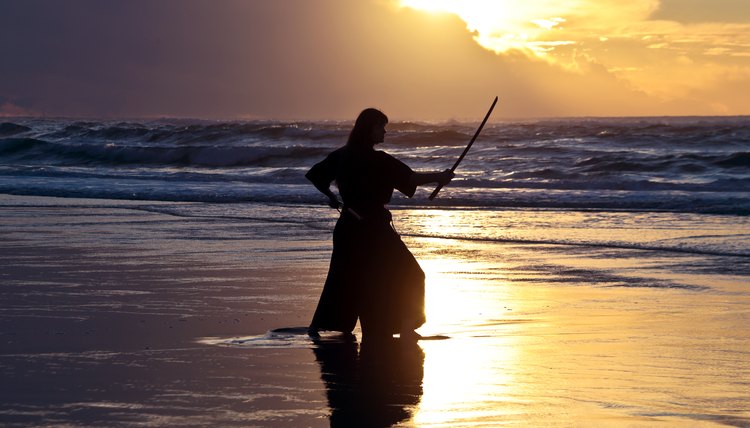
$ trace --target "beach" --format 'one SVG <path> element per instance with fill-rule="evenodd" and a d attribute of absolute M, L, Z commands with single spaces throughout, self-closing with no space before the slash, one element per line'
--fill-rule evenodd
<path fill-rule="evenodd" d="M 750 18 L 750 0 L 526 1 L 333 0 L 329 1 L 38 1 L 0 1 L 0 410 L 0 428 L 261 427 L 568 428 L 750 427 Z"/>
<path fill-rule="evenodd" d="M 272 334 L 273 329 L 305 326 L 313 312 L 328 268 L 334 210 L 309 205 L 237 204 L 4 196 L 0 196 L 0 250 L 3 262 L 0 319 L 0 371 L 2 378 L 0 421 L 4 426 L 345 426 L 364 421 L 377 426 L 750 426 L 750 260 L 747 244 L 748 217 L 611 211 L 438 209 L 403 208 L 394 210 L 394 224 L 427 273 L 427 323 L 418 331 L 424 335 L 442 335 L 448 339 L 388 344 L 388 349 L 372 349 L 358 340 L 352 343 L 328 333 L 317 344 L 302 334 Z"/>

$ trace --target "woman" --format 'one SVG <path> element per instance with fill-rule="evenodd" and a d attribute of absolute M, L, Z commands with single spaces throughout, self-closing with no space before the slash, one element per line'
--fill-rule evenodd
<path fill-rule="evenodd" d="M 394 188 L 409 197 L 413 196 L 417 186 L 434 182 L 445 185 L 451 181 L 453 174 L 450 170 L 434 173 L 416 173 L 406 165 L 385 152 L 373 149 L 375 145 L 383 142 L 386 132 L 387 116 L 378 110 L 369 108 L 360 113 L 348 138 L 347 144 L 331 153 L 305 175 L 328 198 L 330 207 L 340 208 L 340 203 L 329 187 L 335 181 L 344 204 L 333 234 L 333 250 L 329 271 L 322 294 L 309 329 L 310 336 L 317 337 L 319 330 L 339 331 L 350 334 L 359 316 L 364 338 L 387 337 L 399 332 L 402 338 L 419 338 L 415 330 L 425 322 L 424 307 L 424 274 L 417 262 L 391 226 L 391 214 L 384 206 L 390 201 Z"/>

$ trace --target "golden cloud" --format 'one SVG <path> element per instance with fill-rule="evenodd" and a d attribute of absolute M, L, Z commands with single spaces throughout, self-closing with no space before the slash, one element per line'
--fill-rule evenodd
<path fill-rule="evenodd" d="M 666 100 L 684 96 L 692 91 L 715 85 L 722 79 L 730 78 L 750 81 L 750 23 L 703 23 L 685 24 L 664 19 L 653 19 L 660 6 L 660 0 L 503 0 L 400 0 L 399 6 L 425 11 L 455 14 L 463 20 L 479 45 L 500 55 L 522 52 L 528 59 L 545 61 L 571 71 L 586 73 L 593 66 L 602 66 L 619 79 L 626 81 L 636 89 Z"/>

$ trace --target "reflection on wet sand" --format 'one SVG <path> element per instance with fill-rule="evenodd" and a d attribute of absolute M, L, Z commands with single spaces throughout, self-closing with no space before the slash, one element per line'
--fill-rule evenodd
<path fill-rule="evenodd" d="M 330 422 L 332 427 L 350 427 L 354 426 L 381 427 L 391 426 L 410 419 L 419 403 L 422 395 L 424 353 L 416 342 L 397 339 L 374 343 L 364 343 L 360 345 L 354 340 L 329 339 L 319 340 L 313 350 L 321 371 L 321 377 L 325 384 L 328 403 L 331 411 Z"/>
<path fill-rule="evenodd" d="M 478 242 L 435 242 L 429 237 L 410 243 L 427 275 L 427 322 L 420 334 L 446 334 L 451 340 L 419 342 L 425 354 L 422 400 L 409 423 L 418 426 L 486 426 L 501 425 L 544 426 L 553 423 L 565 426 L 707 426 L 719 425 L 750 426 L 746 395 L 748 342 L 747 317 L 747 292 L 739 277 L 712 269 L 708 275 L 686 275 L 676 269 L 690 263 L 709 265 L 716 262 L 706 257 L 627 250 L 504 245 L 500 253 L 495 245 Z"/>

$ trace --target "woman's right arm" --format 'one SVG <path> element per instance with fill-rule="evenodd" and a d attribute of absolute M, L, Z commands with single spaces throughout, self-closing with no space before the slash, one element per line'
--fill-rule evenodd
<path fill-rule="evenodd" d="M 329 206 L 336 209 L 340 208 L 342 204 L 338 199 L 336 195 L 332 192 L 330 188 L 330 184 L 327 186 L 320 186 L 315 183 L 315 187 L 322 193 L 327 196 L 329 200 L 328 203 Z"/>
<path fill-rule="evenodd" d="M 316 164 L 306 173 L 305 177 L 322 193 L 328 197 L 328 205 L 333 208 L 339 208 L 341 205 L 337 197 L 330 188 L 330 186 L 335 177 L 334 173 L 333 162 L 329 157 Z"/>

